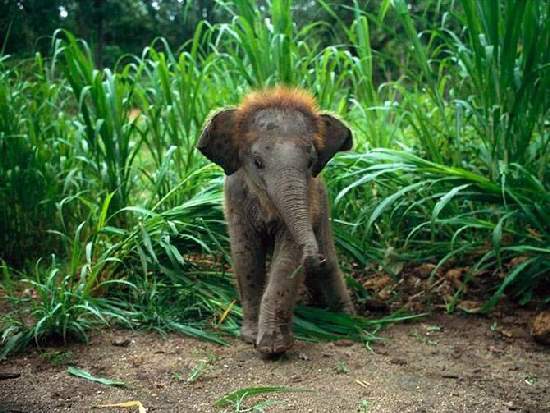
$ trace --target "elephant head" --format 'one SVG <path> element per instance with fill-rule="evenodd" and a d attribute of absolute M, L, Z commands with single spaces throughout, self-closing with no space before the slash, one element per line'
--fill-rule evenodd
<path fill-rule="evenodd" d="M 242 169 L 250 185 L 262 198 L 268 201 L 280 217 L 297 244 L 302 247 L 303 263 L 314 265 L 323 261 L 318 252 L 317 240 L 313 232 L 310 199 L 308 189 L 312 182 L 336 152 L 352 149 L 352 132 L 340 120 L 330 114 L 319 112 L 312 97 L 305 92 L 293 89 L 279 88 L 274 90 L 253 93 L 246 98 L 239 107 L 219 111 L 210 118 L 198 142 L 198 148 L 207 158 L 221 166 L 228 176 Z"/>

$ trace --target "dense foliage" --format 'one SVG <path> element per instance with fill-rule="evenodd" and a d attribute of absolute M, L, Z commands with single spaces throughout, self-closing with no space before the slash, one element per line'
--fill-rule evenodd
<path fill-rule="evenodd" d="M 331 191 L 335 231 L 342 256 L 362 266 L 379 261 L 391 275 L 390 261 L 445 264 L 452 260 L 466 263 L 470 281 L 488 272 L 502 276 L 484 310 L 489 311 L 506 292 L 528 303 L 535 288 L 550 278 L 550 214 L 548 130 L 550 29 L 547 0 L 462 0 L 458 2 L 422 2 L 422 7 L 409 7 L 404 0 L 381 1 L 366 8 L 355 2 L 343 6 L 320 0 L 313 3 L 329 21 L 292 20 L 303 9 L 289 0 L 272 0 L 261 10 L 250 0 L 236 0 L 212 5 L 212 12 L 230 16 L 225 22 L 198 21 L 188 41 L 173 53 L 173 40 L 157 39 L 139 55 L 130 55 L 110 68 L 98 69 L 89 46 L 62 29 L 53 34 L 50 53 L 23 60 L 5 54 L 0 59 L 0 249 L 3 295 L 11 307 L 1 324 L 4 354 L 51 335 L 85 337 L 89 327 L 110 323 L 179 332 L 222 342 L 215 329 L 236 333 L 240 312 L 227 270 L 229 261 L 221 198 L 222 171 L 195 151 L 194 146 L 207 114 L 216 107 L 234 104 L 252 88 L 284 83 L 312 90 L 322 108 L 339 113 L 355 131 L 355 151 L 338 156 L 323 173 Z M 302 308 L 295 324 L 299 335 L 308 339 L 331 338 L 344 334 L 369 340 L 372 329 L 397 317 L 371 321 Z M 464 289 L 459 288 L 448 303 L 450 310 Z M 390 44 L 375 50 L 370 41 L 374 32 L 380 45 Z M 361 296 L 361 284 L 352 283 Z"/>

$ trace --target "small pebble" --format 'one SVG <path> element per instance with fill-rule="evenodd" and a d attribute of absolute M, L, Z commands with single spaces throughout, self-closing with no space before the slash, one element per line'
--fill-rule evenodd
<path fill-rule="evenodd" d="M 401 366 L 403 366 L 407 364 L 407 361 L 401 358 L 397 358 L 395 357 L 390 359 L 390 363 L 393 364 Z"/>
<path fill-rule="evenodd" d="M 117 337 L 113 339 L 111 343 L 113 346 L 122 347 L 128 347 L 132 341 L 128 338 L 121 337 Z"/>
<path fill-rule="evenodd" d="M 341 339 L 334 342 L 334 345 L 338 347 L 349 347 L 353 345 L 354 343 L 352 340 L 348 339 Z"/>

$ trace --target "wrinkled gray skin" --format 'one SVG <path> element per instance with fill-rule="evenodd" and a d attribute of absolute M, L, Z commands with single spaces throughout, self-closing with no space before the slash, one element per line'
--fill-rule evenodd
<path fill-rule="evenodd" d="M 329 210 L 324 183 L 316 176 L 336 151 L 350 149 L 352 144 L 351 131 L 332 115 L 321 115 L 326 127 L 326 137 L 323 149 L 317 152 L 313 144 L 314 124 L 308 116 L 296 110 L 273 107 L 257 111 L 249 121 L 246 128 L 258 138 L 249 146 L 236 148 L 239 137 L 233 137 L 235 110 L 229 109 L 217 113 L 208 124 L 200 138 L 198 148 L 206 156 L 223 167 L 227 175 L 225 182 L 225 210 L 229 230 L 234 270 L 238 285 L 244 316 L 241 336 L 244 341 L 255 344 L 258 351 L 268 354 L 283 353 L 293 345 L 293 339 L 291 327 L 293 310 L 300 283 L 305 282 L 316 304 L 350 313 L 354 310 L 339 269 L 329 221 Z M 272 253 L 269 273 L 266 278 L 266 257 Z"/>

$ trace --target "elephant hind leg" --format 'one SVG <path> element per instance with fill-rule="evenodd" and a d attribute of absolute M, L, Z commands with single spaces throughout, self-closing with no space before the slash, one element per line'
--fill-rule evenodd
<path fill-rule="evenodd" d="M 342 273 L 339 267 L 332 233 L 328 216 L 328 203 L 325 198 L 323 207 L 325 215 L 321 217 L 319 224 L 315 231 L 318 241 L 319 247 L 319 251 L 326 259 L 326 264 L 312 272 L 307 272 L 305 282 L 311 297 L 311 304 L 322 307 L 327 307 L 334 311 L 342 311 L 348 314 L 355 314 L 355 310 Z"/>
<path fill-rule="evenodd" d="M 318 272 L 306 272 L 305 277 L 305 284 L 307 291 L 307 304 L 317 307 L 328 307 L 329 304 L 326 296 L 326 292 L 323 284 L 326 280 L 326 276 Z"/>
<path fill-rule="evenodd" d="M 314 272 L 306 274 L 305 282 L 310 298 L 310 303 L 315 306 L 320 307 L 327 307 L 332 311 L 341 311 L 348 314 L 355 314 L 355 310 L 344 280 L 343 276 L 336 262 L 330 258 L 327 258 L 327 263 L 324 269 Z"/>

